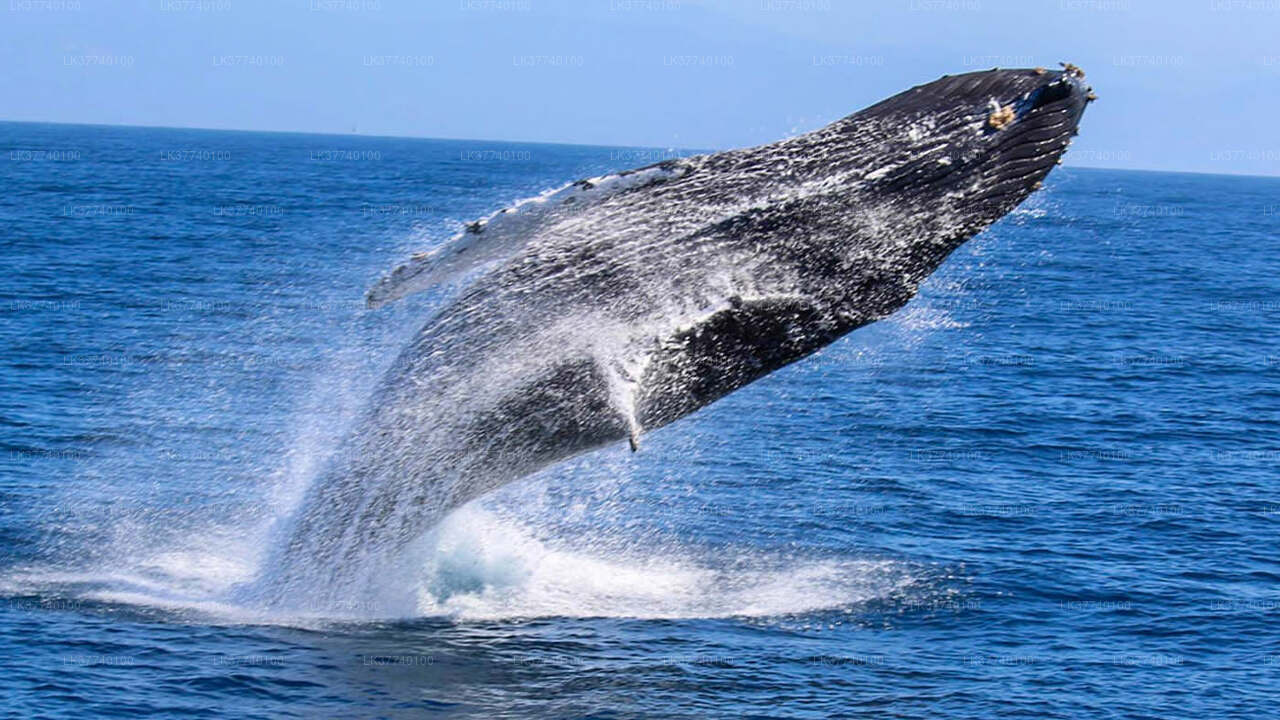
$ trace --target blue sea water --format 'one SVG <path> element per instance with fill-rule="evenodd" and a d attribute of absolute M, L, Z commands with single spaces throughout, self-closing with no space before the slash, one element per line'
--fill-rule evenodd
<path fill-rule="evenodd" d="M 1280 355 L 1280 179 L 1061 169 L 1020 209 L 956 252 L 903 311 L 646 438 L 639 453 L 613 447 L 523 480 L 455 512 L 418 547 L 418 617 L 271 618 L 233 603 L 230 589 L 257 573 L 272 522 L 288 512 L 364 402 L 384 366 L 441 299 L 430 292 L 376 312 L 363 309 L 362 292 L 386 269 L 490 211 L 571 180 L 663 159 L 668 152 L 626 148 L 2 123 L 0 136 L 0 626 L 0 696 L 10 717 L 823 717 L 1248 718 L 1272 715 L 1280 686 L 1280 495 L 1277 491 Z"/>

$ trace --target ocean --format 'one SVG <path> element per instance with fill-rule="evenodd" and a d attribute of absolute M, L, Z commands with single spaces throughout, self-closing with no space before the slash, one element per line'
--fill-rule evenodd
<path fill-rule="evenodd" d="M 957 251 L 904 310 L 645 438 L 637 454 L 624 445 L 570 460 L 458 509 L 415 548 L 417 614 L 390 618 L 356 605 L 339 617 L 274 617 L 236 603 L 234 588 L 257 575 L 273 536 L 266 530 L 288 514 L 367 401 L 384 368 L 442 300 L 431 291 L 375 311 L 364 309 L 364 290 L 411 253 L 440 244 L 466 222 L 565 182 L 674 157 L 675 150 L 0 122 L 0 655 L 6 659 L 0 690 L 6 717 L 660 717 L 1135 718 L 1267 716 L 1280 692 L 1280 496 L 1277 492 L 1280 355 L 1280 179 L 1059 168 L 1026 204 Z"/>

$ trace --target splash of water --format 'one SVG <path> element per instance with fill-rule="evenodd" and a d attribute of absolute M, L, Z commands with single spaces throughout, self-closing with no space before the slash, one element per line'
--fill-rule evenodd
<path fill-rule="evenodd" d="M 239 604 L 234 590 L 256 575 L 261 556 L 255 549 L 256 540 L 227 533 L 191 539 L 189 546 L 168 549 L 111 572 L 34 570 L 10 576 L 1 589 L 8 595 L 35 594 L 151 608 L 223 622 L 272 623 L 313 626 L 335 621 L 415 617 L 446 617 L 462 621 L 488 621 L 540 617 L 621 617 L 662 619 L 782 616 L 851 607 L 910 589 L 915 580 L 900 564 L 887 560 L 775 558 L 746 551 L 710 557 L 668 546 L 651 555 L 638 547 L 629 554 L 592 552 L 590 537 L 573 544 L 564 538 L 543 537 L 536 529 L 479 503 L 458 510 L 413 545 L 401 574 L 383 583 L 377 600 L 294 607 L 285 612 Z"/>

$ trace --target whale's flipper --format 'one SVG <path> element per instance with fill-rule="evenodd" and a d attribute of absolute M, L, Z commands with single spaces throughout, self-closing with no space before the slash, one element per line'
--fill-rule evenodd
<path fill-rule="evenodd" d="M 522 250 L 528 242 L 538 236 L 538 230 L 628 192 L 684 176 L 693 166 L 693 159 L 672 159 L 634 170 L 579 180 L 535 197 L 526 199 L 472 223 L 439 248 L 415 255 L 379 280 L 366 294 L 367 306 L 376 308 L 408 295 L 448 281 L 489 263 L 505 259 Z"/>

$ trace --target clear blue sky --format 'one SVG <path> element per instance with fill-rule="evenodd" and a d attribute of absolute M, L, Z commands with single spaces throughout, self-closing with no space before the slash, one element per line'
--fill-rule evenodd
<path fill-rule="evenodd" d="M 1280 0 L 900 0 L 277 0 L 0 0 L 0 114 L 0 119 L 170 126 L 374 134 L 670 147 L 722 148 L 762 143 L 820 126 L 886 96 L 941 75 L 994 66 L 1050 66 L 1067 59 L 1083 67 L 1102 100 L 1092 105 L 1068 164 L 1280 175 Z"/>

